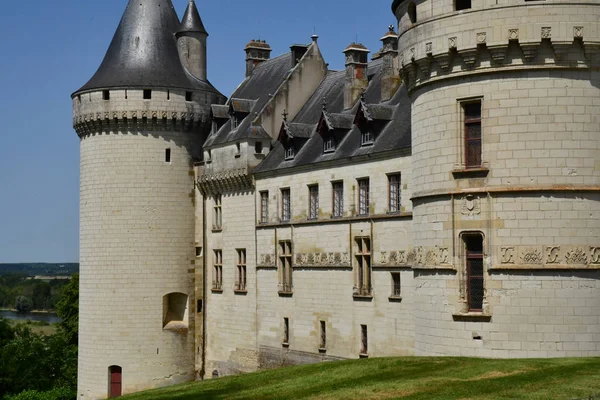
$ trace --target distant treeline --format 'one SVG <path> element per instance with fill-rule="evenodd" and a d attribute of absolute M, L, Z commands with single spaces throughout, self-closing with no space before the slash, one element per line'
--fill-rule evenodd
<path fill-rule="evenodd" d="M 5 264 L 0 263 L 0 276 L 8 274 L 23 274 L 27 276 L 70 276 L 79 272 L 79 263 L 27 263 Z"/>
<path fill-rule="evenodd" d="M 22 273 L 0 274 L 0 308 L 15 309 L 21 312 L 27 312 L 33 310 L 53 310 L 60 297 L 60 293 L 63 287 L 69 283 L 69 280 L 52 280 L 48 281 L 44 280 L 32 279 Z"/>

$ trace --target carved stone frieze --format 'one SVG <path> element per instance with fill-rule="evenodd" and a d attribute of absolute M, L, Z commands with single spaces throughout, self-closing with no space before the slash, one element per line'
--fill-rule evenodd
<path fill-rule="evenodd" d="M 449 248 L 445 247 L 441 247 L 440 249 L 439 247 L 439 264 L 449 264 Z"/>
<path fill-rule="evenodd" d="M 559 264 L 562 262 L 560 250 L 560 246 L 547 246 L 546 249 L 546 264 Z"/>
<path fill-rule="evenodd" d="M 526 248 L 521 251 L 520 260 L 521 264 L 538 265 L 543 264 L 543 259 L 542 254 L 540 250 L 536 248 Z"/>
<path fill-rule="evenodd" d="M 511 40 L 518 40 L 519 38 L 519 29 L 509 29 L 508 35 L 508 39 Z"/>
<path fill-rule="evenodd" d="M 566 252 L 566 258 L 567 264 L 587 264 L 588 262 L 588 257 L 585 250 L 584 249 L 579 247 L 576 247 L 571 249 Z"/>
<path fill-rule="evenodd" d="M 501 247 L 500 251 L 501 261 L 502 264 L 515 264 L 515 247 Z"/>
<path fill-rule="evenodd" d="M 583 26 L 575 26 L 573 30 L 573 34 L 574 38 L 579 39 L 583 38 Z"/>
<path fill-rule="evenodd" d="M 477 34 L 477 44 L 485 44 L 487 40 L 487 33 L 485 32 L 480 32 L 478 33 Z"/>
<path fill-rule="evenodd" d="M 481 202 L 480 198 L 472 195 L 467 195 L 462 199 L 461 210 L 462 215 L 469 216 L 473 216 L 481 214 Z"/>
<path fill-rule="evenodd" d="M 294 255 L 295 266 L 312 266 L 316 267 L 337 266 L 349 266 L 350 264 L 348 253 L 332 252 L 311 252 L 309 253 L 298 253 Z"/>
<path fill-rule="evenodd" d="M 273 254 L 261 254 L 260 257 L 260 265 L 265 266 L 274 266 L 275 264 L 275 255 Z"/>
<path fill-rule="evenodd" d="M 429 265 L 430 266 L 434 265 L 438 265 L 438 256 L 437 251 L 433 249 L 429 249 L 426 253 L 425 260 L 425 265 Z"/>
<path fill-rule="evenodd" d="M 544 39 L 550 39 L 551 37 L 551 27 L 542 27 L 541 30 L 541 38 Z"/>
<path fill-rule="evenodd" d="M 600 247 L 590 247 L 590 263 L 593 264 L 600 264 Z"/>

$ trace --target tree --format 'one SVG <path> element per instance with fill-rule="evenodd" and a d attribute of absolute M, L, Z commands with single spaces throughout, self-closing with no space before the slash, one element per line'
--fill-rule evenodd
<path fill-rule="evenodd" d="M 69 343 L 73 345 L 77 345 L 78 339 L 79 292 L 79 274 L 74 274 L 70 282 L 65 286 L 63 288 L 60 299 L 56 306 L 58 315 L 62 320 L 59 326 L 67 341 Z"/>
<path fill-rule="evenodd" d="M 19 296 L 16 298 L 15 309 L 20 313 L 26 313 L 32 310 L 32 303 L 30 299 L 24 296 Z"/>
<path fill-rule="evenodd" d="M 33 287 L 33 292 L 32 296 L 33 304 L 33 308 L 37 310 L 42 310 L 50 308 L 51 290 L 50 284 L 46 282 L 42 281 L 36 281 Z"/>

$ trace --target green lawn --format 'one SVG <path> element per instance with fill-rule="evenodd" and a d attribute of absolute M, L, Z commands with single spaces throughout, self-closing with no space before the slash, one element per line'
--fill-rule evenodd
<path fill-rule="evenodd" d="M 600 358 L 532 360 L 496 360 L 461 358 L 411 358 L 396 358 L 372 359 L 322 363 L 298 367 L 286 368 L 258 373 L 185 384 L 123 397 L 128 400 L 133 399 L 153 400 L 164 399 L 186 400 L 225 399 L 420 399 L 426 400 L 439 399 L 538 399 L 542 400 L 586 398 L 591 395 L 600 393 Z"/>

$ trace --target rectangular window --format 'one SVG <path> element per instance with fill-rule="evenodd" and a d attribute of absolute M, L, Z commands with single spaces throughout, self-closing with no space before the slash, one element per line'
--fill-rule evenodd
<path fill-rule="evenodd" d="M 215 195 L 214 198 L 213 219 L 213 229 L 217 230 L 222 229 L 222 196 L 220 195 Z"/>
<path fill-rule="evenodd" d="M 373 145 L 374 139 L 373 135 L 370 131 L 366 131 L 361 133 L 361 146 Z"/>
<path fill-rule="evenodd" d="M 483 237 L 480 235 L 466 235 L 464 239 L 466 251 L 466 263 L 467 285 L 467 294 L 468 308 L 470 312 L 479 312 L 483 311 L 484 288 L 483 253 Z"/>
<path fill-rule="evenodd" d="M 293 144 L 290 143 L 285 149 L 285 160 L 290 160 L 294 158 L 295 156 L 295 150 Z"/>
<path fill-rule="evenodd" d="M 268 210 L 269 196 L 268 191 L 262 191 L 264 192 L 260 192 L 261 206 L 260 213 L 261 217 L 260 222 L 264 224 L 269 222 L 268 221 Z"/>
<path fill-rule="evenodd" d="M 361 343 L 360 354 L 363 355 L 367 355 L 368 353 L 368 330 L 367 325 L 361 325 Z"/>
<path fill-rule="evenodd" d="M 104 90 L 103 93 L 103 100 L 110 100 L 110 91 L 108 90 Z"/>
<path fill-rule="evenodd" d="M 291 217 L 291 204 L 290 189 L 281 189 L 282 208 L 281 211 L 281 221 L 286 222 L 290 221 Z"/>
<path fill-rule="evenodd" d="M 285 317 L 283 323 L 284 321 L 284 327 L 283 338 L 282 343 L 286 345 L 290 344 L 289 343 L 290 334 L 289 325 L 289 318 Z"/>
<path fill-rule="evenodd" d="M 222 290 L 222 250 L 214 250 L 214 254 L 213 283 L 212 290 Z"/>
<path fill-rule="evenodd" d="M 152 98 L 152 90 L 148 89 L 144 89 L 143 92 L 143 99 L 148 100 Z"/>
<path fill-rule="evenodd" d="M 343 217 L 344 202 L 343 201 L 343 182 L 332 182 L 333 200 L 333 218 L 339 218 Z"/>
<path fill-rule="evenodd" d="M 370 202 L 369 197 L 369 178 L 357 179 L 359 190 L 359 215 L 368 215 L 369 213 Z"/>
<path fill-rule="evenodd" d="M 185 95 L 186 100 L 187 102 L 191 102 L 192 100 L 192 92 L 187 91 Z"/>
<path fill-rule="evenodd" d="M 391 274 L 392 280 L 391 297 L 401 297 L 401 276 L 399 272 L 392 272 Z"/>
<path fill-rule="evenodd" d="M 310 186 L 309 187 L 309 219 L 318 219 L 319 199 L 319 190 L 318 185 L 312 185 Z"/>
<path fill-rule="evenodd" d="M 354 291 L 354 295 L 359 296 L 371 296 L 372 292 L 371 281 L 371 241 L 370 237 L 355 237 L 356 245 L 356 258 L 357 262 L 356 281 L 356 286 Z"/>
<path fill-rule="evenodd" d="M 335 151 L 335 142 L 333 136 L 328 136 L 324 139 L 323 144 L 323 152 L 325 153 L 329 153 Z"/>
<path fill-rule="evenodd" d="M 481 102 L 479 101 L 475 103 L 467 103 L 463 105 L 464 115 L 465 147 L 465 164 L 466 168 L 477 168 L 481 166 L 482 158 L 482 135 L 481 112 Z"/>
<path fill-rule="evenodd" d="M 237 266 L 237 279 L 235 287 L 235 291 L 246 291 L 247 289 L 246 283 L 247 283 L 246 276 L 247 278 L 246 272 L 247 274 L 246 265 L 246 249 L 237 249 L 237 259 L 238 257 Z"/>
<path fill-rule="evenodd" d="M 170 163 L 171 161 L 171 149 L 169 148 L 168 147 L 165 151 L 165 163 Z"/>
<path fill-rule="evenodd" d="M 255 142 L 255 154 L 262 154 L 263 148 L 263 143 L 261 142 Z"/>
<path fill-rule="evenodd" d="M 319 348 L 322 350 L 326 349 L 327 342 L 326 337 L 326 321 L 320 321 L 320 343 Z"/>
<path fill-rule="evenodd" d="M 468 9 L 472 8 L 471 7 L 471 0 L 455 0 L 455 10 L 458 11 Z"/>
<path fill-rule="evenodd" d="M 279 253 L 280 275 L 280 283 L 279 292 L 283 294 L 289 294 L 293 292 L 292 275 L 292 261 L 293 257 L 292 248 L 292 241 L 279 241 Z"/>
<path fill-rule="evenodd" d="M 394 174 L 388 175 L 389 197 L 389 212 L 393 213 L 401 211 L 401 174 Z"/>

